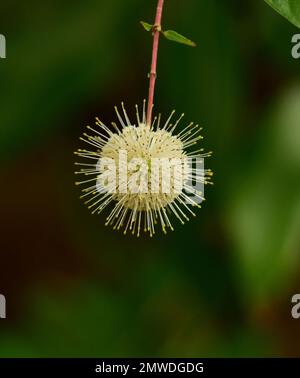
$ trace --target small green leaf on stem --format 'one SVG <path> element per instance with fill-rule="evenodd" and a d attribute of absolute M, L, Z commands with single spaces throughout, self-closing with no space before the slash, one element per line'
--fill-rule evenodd
<path fill-rule="evenodd" d="M 153 25 L 150 24 L 146 22 L 142 21 L 140 22 L 144 29 L 149 32 L 150 31 L 153 29 Z"/>
<path fill-rule="evenodd" d="M 196 47 L 196 43 L 195 43 L 189 39 L 180 34 L 175 31 L 171 30 L 167 30 L 162 32 L 165 37 L 169 40 L 179 43 L 194 47 Z"/>

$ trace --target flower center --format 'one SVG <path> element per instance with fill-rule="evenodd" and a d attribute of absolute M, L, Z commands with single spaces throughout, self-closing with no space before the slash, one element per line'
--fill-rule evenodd
<path fill-rule="evenodd" d="M 171 203 L 179 196 L 188 177 L 190 171 L 188 162 L 183 150 L 181 141 L 176 137 L 164 130 L 154 131 L 142 124 L 137 127 L 133 126 L 125 127 L 122 133 L 111 137 L 103 148 L 98 164 L 100 173 L 97 182 L 98 191 L 109 191 L 115 201 L 121 201 L 126 208 L 139 210 L 153 210 L 162 208 Z"/>

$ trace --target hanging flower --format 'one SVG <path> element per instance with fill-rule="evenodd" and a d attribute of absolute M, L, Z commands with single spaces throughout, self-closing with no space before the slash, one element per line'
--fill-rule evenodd
<path fill-rule="evenodd" d="M 149 89 L 147 109 L 145 100 L 141 116 L 137 105 L 136 109 L 137 125 L 131 123 L 122 102 L 123 115 L 115 108 L 118 119 L 118 124 L 112 123 L 113 129 L 108 127 L 96 117 L 96 129 L 87 126 L 93 135 L 85 133 L 81 139 L 95 150 L 78 150 L 76 154 L 88 161 L 75 163 L 84 167 L 75 173 L 87 176 L 85 180 L 76 183 L 83 186 L 83 198 L 93 214 L 100 213 L 107 207 L 112 207 L 106 221 L 106 225 L 111 225 L 116 229 L 124 229 L 124 235 L 129 231 L 139 236 L 142 230 L 153 236 L 159 224 L 165 234 L 168 228 L 173 230 L 172 221 L 172 215 L 183 224 L 195 215 L 192 207 L 200 207 L 204 197 L 204 184 L 211 183 L 212 171 L 204 169 L 204 158 L 210 156 L 211 152 L 204 154 L 202 149 L 189 150 L 202 138 L 200 126 L 191 123 L 177 133 L 177 127 L 183 115 L 172 125 L 173 111 L 163 126 L 160 116 L 152 120 L 152 115 L 157 66 L 159 39 L 161 34 L 172 41 L 194 47 L 197 46 L 194 42 L 173 30 L 162 30 L 161 23 L 164 0 L 158 0 L 155 21 L 153 25 L 142 21 L 142 27 L 153 35 L 153 44 L 151 66 L 149 77 Z"/>
<path fill-rule="evenodd" d="M 82 174 L 87 178 L 75 184 L 83 185 L 82 196 L 93 214 L 100 213 L 107 207 L 111 207 L 106 224 L 111 225 L 116 229 L 124 229 L 125 234 L 129 231 L 139 236 L 142 229 L 153 237 L 156 228 L 159 224 L 164 233 L 169 229 L 173 230 L 172 221 L 172 215 L 183 224 L 195 215 L 192 207 L 200 207 L 203 200 L 204 184 L 210 183 L 212 172 L 204 169 L 204 158 L 210 156 L 211 152 L 204 154 L 202 149 L 189 150 L 193 147 L 202 139 L 200 126 L 191 123 L 176 134 L 175 132 L 183 115 L 172 125 L 173 112 L 161 128 L 161 116 L 155 118 L 151 126 L 147 125 L 144 101 L 142 116 L 136 106 L 137 125 L 132 124 L 122 103 L 123 115 L 115 108 L 119 124 L 112 123 L 112 128 L 107 127 L 96 117 L 96 128 L 87 127 L 93 135 L 85 133 L 81 139 L 89 145 L 93 147 L 93 151 L 87 150 L 78 150 L 75 154 L 86 160 L 75 164 L 83 167 L 76 174 Z"/>

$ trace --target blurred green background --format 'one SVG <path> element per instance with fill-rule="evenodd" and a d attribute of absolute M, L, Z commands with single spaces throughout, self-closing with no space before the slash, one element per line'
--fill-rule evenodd
<path fill-rule="evenodd" d="M 112 107 L 124 100 L 129 113 L 134 114 L 134 105 L 146 98 L 152 39 L 139 25 L 139 20 L 154 21 L 156 0 L 107 0 L 22 2 L 2 0 L 0 6 L 0 32 L 7 38 L 7 60 L 0 60 L 0 126 L 1 186 L 0 292 L 7 298 L 7 320 L 0 320 L 0 357 L 64 357 L 87 356 L 115 357 L 300 356 L 300 321 L 291 319 L 291 296 L 300 291 L 300 85 L 299 62 L 291 57 L 291 38 L 298 30 L 261 1 L 217 0 L 166 0 L 163 24 L 195 40 L 199 46 L 194 50 L 162 39 L 160 47 L 155 110 L 167 116 L 173 108 L 186 113 L 186 122 L 193 120 L 204 125 L 204 147 L 215 152 L 206 164 L 215 171 L 214 186 L 206 189 L 207 200 L 195 219 L 183 227 L 176 223 L 176 232 L 154 238 L 124 236 L 104 226 L 105 216 L 92 216 L 79 199 L 80 192 L 74 186 L 74 150 L 81 146 L 78 139 L 86 124 L 91 124 L 97 115 L 108 124 L 116 119 Z"/>

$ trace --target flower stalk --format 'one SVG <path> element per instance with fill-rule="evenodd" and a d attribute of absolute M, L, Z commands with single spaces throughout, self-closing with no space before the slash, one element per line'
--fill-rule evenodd
<path fill-rule="evenodd" d="M 150 128 L 152 121 L 152 115 L 154 96 L 155 86 L 157 74 L 157 63 L 158 53 L 159 41 L 161 29 L 161 24 L 164 2 L 164 0 L 158 0 L 158 3 L 156 12 L 155 23 L 153 29 L 153 44 L 152 55 L 151 70 L 149 76 L 149 93 L 148 97 L 147 116 L 147 124 Z"/>

